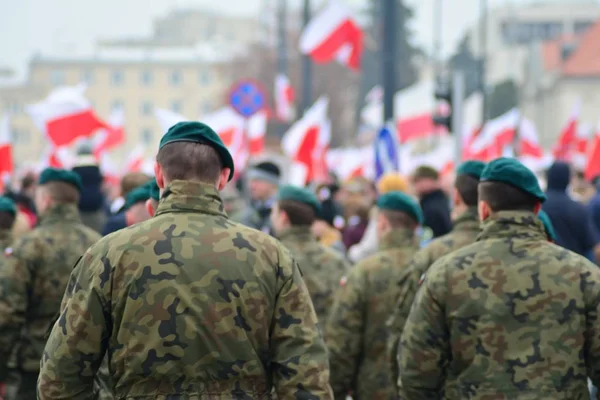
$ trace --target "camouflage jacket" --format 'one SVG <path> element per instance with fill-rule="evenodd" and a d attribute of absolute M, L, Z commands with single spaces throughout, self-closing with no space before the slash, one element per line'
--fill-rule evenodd
<path fill-rule="evenodd" d="M 442 390 L 446 399 L 589 399 L 587 376 L 596 384 L 600 384 L 600 270 L 584 258 L 548 242 L 541 222 L 531 212 L 500 212 L 484 221 L 477 242 L 438 260 L 429 270 L 416 297 L 402 336 L 400 354 L 400 393 L 403 400 L 439 399 Z"/>
<path fill-rule="evenodd" d="M 472 208 L 460 215 L 453 223 L 453 230 L 447 234 L 435 239 L 417 253 L 411 261 L 408 267 L 398 281 L 398 301 L 389 322 L 390 336 L 388 358 L 392 372 L 392 378 L 395 383 L 398 379 L 397 362 L 397 348 L 401 334 L 407 319 L 421 279 L 433 263 L 443 256 L 475 242 L 480 229 L 480 223 L 476 208 Z"/>
<path fill-rule="evenodd" d="M 49 337 L 42 359 L 38 390 L 40 399 L 68 398 L 84 399 L 91 393 L 93 378 L 104 355 L 108 355 L 110 373 L 115 383 L 113 390 L 116 398 L 156 399 L 177 398 L 210 399 L 270 399 L 273 388 L 279 399 L 330 399 L 329 372 L 326 348 L 317 326 L 317 319 L 299 268 L 288 251 L 276 240 L 265 234 L 230 221 L 224 212 L 218 192 L 213 186 L 196 182 L 174 181 L 165 189 L 155 216 L 149 220 L 106 236 L 88 251 L 75 267 L 65 295 L 65 306 Z"/>
<path fill-rule="evenodd" d="M 5 250 L 5 257 L 0 261 L 0 309 L 0 381 L 8 367 L 7 362 L 9 358 L 17 364 L 11 366 L 27 372 L 37 372 L 45 343 L 46 335 L 60 309 L 61 300 L 65 291 L 73 266 L 91 245 L 100 239 L 100 235 L 81 223 L 76 205 L 56 205 L 46 212 L 36 229 L 25 234 L 14 242 L 11 248 Z"/>
<path fill-rule="evenodd" d="M 326 327 L 326 338 L 330 353 L 331 381 L 335 398 L 345 400 L 347 394 L 353 392 L 354 397 L 360 399 L 386 399 L 394 398 L 395 390 L 390 378 L 386 355 L 386 345 L 388 338 L 386 323 L 395 303 L 397 287 L 394 283 L 420 246 L 413 231 L 399 229 L 391 232 L 380 241 L 379 250 L 376 254 L 363 260 L 353 267 L 346 278 L 341 281 L 343 287 L 339 290 Z"/>
<path fill-rule="evenodd" d="M 339 253 L 320 244 L 312 235 L 309 227 L 292 227 L 279 235 L 280 240 L 289 250 L 298 263 L 313 303 L 320 325 L 324 325 L 331 309 L 335 290 L 339 288 L 340 279 L 348 272 L 349 266 Z"/>
<path fill-rule="evenodd" d="M 4 252 L 5 249 L 10 247 L 13 241 L 13 237 L 12 232 L 11 230 L 4 230 L 0 229 L 0 252 Z"/>

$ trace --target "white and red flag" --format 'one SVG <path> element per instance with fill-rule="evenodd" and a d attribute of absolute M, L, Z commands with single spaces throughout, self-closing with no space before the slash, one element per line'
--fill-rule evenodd
<path fill-rule="evenodd" d="M 12 140 L 10 128 L 10 119 L 6 114 L 0 121 L 0 192 L 3 188 L 5 180 L 6 181 L 10 178 L 14 171 L 13 157 L 12 152 Z"/>
<path fill-rule="evenodd" d="M 277 118 L 285 122 L 291 122 L 294 118 L 294 110 L 295 92 L 288 77 L 283 74 L 277 74 L 275 81 L 275 107 Z"/>
<path fill-rule="evenodd" d="M 121 107 L 112 111 L 108 121 L 109 128 L 100 130 L 100 131 L 94 138 L 94 155 L 99 158 L 104 153 L 122 144 L 125 140 L 124 125 L 124 120 L 125 116 L 124 111 Z"/>
<path fill-rule="evenodd" d="M 577 138 L 577 132 L 581 107 L 581 101 L 577 101 L 573 107 L 566 125 L 561 132 L 557 143 L 553 151 L 553 154 L 556 160 L 569 160 L 572 155 L 573 148 L 576 146 Z"/>
<path fill-rule="evenodd" d="M 186 121 L 190 120 L 182 115 L 169 110 L 157 108 L 154 112 L 156 118 L 164 135 L 172 126 L 180 122 Z"/>
<path fill-rule="evenodd" d="M 596 131 L 588 146 L 588 152 L 587 163 L 585 168 L 584 173 L 585 178 L 589 181 L 600 175 L 600 122 L 596 129 Z"/>
<path fill-rule="evenodd" d="M 468 150 L 468 158 L 484 161 L 488 161 L 502 156 L 506 148 L 513 145 L 515 136 L 520 120 L 520 112 L 516 109 L 512 109 L 506 113 L 492 120 L 488 121 L 477 136 L 475 136 Z"/>
<path fill-rule="evenodd" d="M 55 147 L 67 146 L 80 137 L 89 137 L 97 130 L 102 128 L 107 129 L 111 128 L 106 123 L 96 116 L 89 101 L 85 98 L 84 93 L 86 89 L 85 85 L 81 84 L 73 87 L 61 87 L 54 90 L 41 102 L 28 106 L 26 109 L 36 125 L 48 138 Z"/>
<path fill-rule="evenodd" d="M 145 160 L 145 147 L 140 144 L 135 147 L 130 153 L 127 158 L 127 163 L 125 169 L 126 173 L 135 172 L 143 172 L 142 170 Z"/>
<path fill-rule="evenodd" d="M 303 31 L 300 38 L 300 49 L 302 53 L 310 55 L 316 64 L 322 64 L 337 60 L 352 69 L 356 70 L 360 69 L 360 64 L 363 47 L 363 33 L 357 22 L 352 16 L 349 9 L 335 0 L 330 0 L 323 10 L 310 21 Z"/>
<path fill-rule="evenodd" d="M 248 119 L 246 126 L 247 131 L 248 149 L 250 156 L 254 156 L 262 154 L 264 151 L 266 131 L 267 129 L 267 115 L 266 111 L 260 111 Z"/>

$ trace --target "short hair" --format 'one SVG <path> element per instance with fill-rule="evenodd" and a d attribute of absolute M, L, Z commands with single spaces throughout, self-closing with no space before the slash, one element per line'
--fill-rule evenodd
<path fill-rule="evenodd" d="M 10 230 L 12 229 L 16 219 L 16 215 L 13 215 L 12 213 L 4 211 L 0 211 L 0 229 L 5 230 Z"/>
<path fill-rule="evenodd" d="M 143 173 L 139 172 L 132 172 L 124 175 L 121 180 L 120 185 L 121 196 L 124 197 L 134 189 L 141 186 L 146 183 L 150 180 L 149 176 Z"/>
<path fill-rule="evenodd" d="M 215 183 L 219 177 L 224 167 L 224 165 L 217 151 L 209 145 L 192 142 L 173 142 L 164 146 L 159 150 L 156 158 L 157 162 L 162 168 L 164 176 L 168 181 L 177 180 L 185 180 L 198 181 L 206 183 Z"/>
<path fill-rule="evenodd" d="M 463 201 L 467 206 L 472 207 L 477 206 L 478 200 L 478 188 L 479 180 L 469 175 L 462 174 L 457 176 L 455 182 L 454 186 L 460 195 Z"/>
<path fill-rule="evenodd" d="M 311 226 L 316 218 L 316 213 L 314 209 L 309 205 L 304 203 L 292 200 L 282 200 L 278 202 L 279 211 L 284 211 L 288 217 L 289 221 L 292 226 Z"/>
<path fill-rule="evenodd" d="M 504 211 L 534 211 L 535 206 L 541 201 L 535 197 L 509 184 L 493 181 L 480 182 L 478 188 L 479 200 L 487 203 L 493 212 Z"/>
<path fill-rule="evenodd" d="M 379 211 L 388 221 L 392 228 L 404 228 L 415 229 L 419 223 L 415 219 L 406 213 L 401 211 L 397 211 L 385 209 L 380 209 Z"/>
<path fill-rule="evenodd" d="M 36 178 L 33 174 L 29 173 L 22 178 L 21 183 L 21 189 L 24 190 L 28 189 L 33 186 L 34 186 L 36 182 Z"/>
<path fill-rule="evenodd" d="M 74 186 L 68 183 L 60 181 L 51 181 L 40 186 L 46 191 L 48 196 L 52 199 L 52 201 L 58 204 L 75 204 L 79 203 L 80 197 L 80 193 L 78 189 Z"/>
<path fill-rule="evenodd" d="M 415 171 L 413 175 L 413 181 L 417 181 L 421 179 L 428 179 L 437 180 L 439 179 L 439 175 L 438 171 L 434 168 L 430 166 L 419 166 Z"/>

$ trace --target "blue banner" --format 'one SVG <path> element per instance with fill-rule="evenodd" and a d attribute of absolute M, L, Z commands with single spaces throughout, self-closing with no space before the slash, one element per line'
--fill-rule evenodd
<path fill-rule="evenodd" d="M 379 131 L 375 140 L 375 164 L 376 180 L 377 180 L 386 173 L 399 170 L 399 151 L 397 138 L 394 130 L 388 126 L 385 126 Z"/>

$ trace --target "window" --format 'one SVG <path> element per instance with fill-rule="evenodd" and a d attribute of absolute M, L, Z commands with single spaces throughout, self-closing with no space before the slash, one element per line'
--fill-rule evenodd
<path fill-rule="evenodd" d="M 21 129 L 13 128 L 12 131 L 12 140 L 13 138 L 15 144 L 28 144 L 30 141 L 30 132 L 26 129 Z"/>
<path fill-rule="evenodd" d="M 144 144 L 151 144 L 151 143 L 153 140 L 153 134 L 152 130 L 148 128 L 144 128 L 141 132 L 141 139 Z"/>
<path fill-rule="evenodd" d="M 207 86 L 210 84 L 211 80 L 211 75 L 209 70 L 204 69 L 199 72 L 199 83 L 203 86 Z"/>
<path fill-rule="evenodd" d="M 120 109 L 124 109 L 124 104 L 122 100 L 118 99 L 117 99 L 113 101 L 111 107 L 111 111 L 119 110 Z"/>
<path fill-rule="evenodd" d="M 182 105 L 181 101 L 177 100 L 173 100 L 172 102 L 171 100 L 170 107 L 171 111 L 175 112 L 176 113 L 181 113 L 182 111 Z"/>
<path fill-rule="evenodd" d="M 594 23 L 594 21 L 575 21 L 574 27 L 574 31 L 575 35 L 579 35 L 583 33 L 589 29 Z"/>
<path fill-rule="evenodd" d="M 152 113 L 153 107 L 152 102 L 148 101 L 143 101 L 141 107 L 141 114 L 147 116 L 151 115 Z"/>
<path fill-rule="evenodd" d="M 170 77 L 170 81 L 171 85 L 176 86 L 180 85 L 182 82 L 182 76 L 181 71 L 177 70 L 173 71 L 172 70 Z"/>
<path fill-rule="evenodd" d="M 143 85 L 145 86 L 149 86 L 152 84 L 153 76 L 152 72 L 149 70 L 145 70 L 141 72 L 140 80 Z"/>
<path fill-rule="evenodd" d="M 51 72 L 51 83 L 53 86 L 57 86 L 65 84 L 65 74 L 63 70 L 55 70 Z"/>
<path fill-rule="evenodd" d="M 92 84 L 94 76 L 93 75 L 93 71 L 90 69 L 85 69 L 82 73 L 82 81 L 88 84 Z"/>
<path fill-rule="evenodd" d="M 121 86 L 124 82 L 124 74 L 122 70 L 114 70 L 112 73 L 111 81 L 113 86 Z"/>

